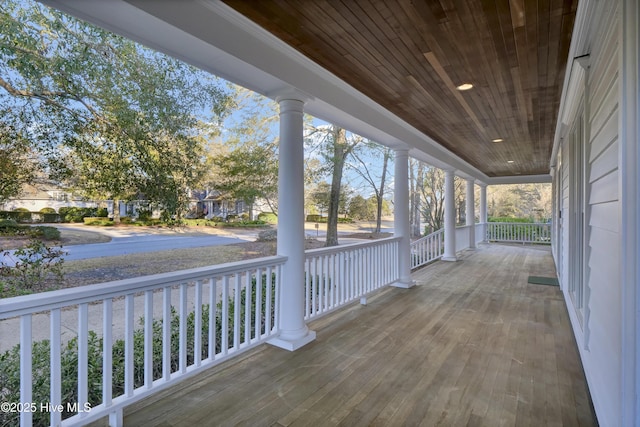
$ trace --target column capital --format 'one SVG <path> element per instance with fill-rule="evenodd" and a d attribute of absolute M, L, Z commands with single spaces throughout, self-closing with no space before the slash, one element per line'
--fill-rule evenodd
<path fill-rule="evenodd" d="M 280 103 L 287 100 L 299 101 L 304 104 L 314 99 L 314 97 L 299 90 L 290 86 L 289 88 L 283 88 L 269 93 L 268 96 L 276 100 L 276 102 Z"/>
<path fill-rule="evenodd" d="M 394 152 L 396 155 L 397 156 L 403 155 L 408 157 L 409 153 L 409 149 L 407 148 L 401 147 L 403 148 L 393 148 Z"/>

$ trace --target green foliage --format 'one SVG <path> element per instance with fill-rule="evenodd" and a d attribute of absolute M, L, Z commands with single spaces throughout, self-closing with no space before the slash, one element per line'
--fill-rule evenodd
<path fill-rule="evenodd" d="M 59 214 L 61 218 L 62 222 L 79 223 L 84 222 L 84 217 L 96 217 L 98 212 L 97 208 L 66 207 L 61 207 L 59 210 Z"/>
<path fill-rule="evenodd" d="M 83 220 L 84 224 L 90 226 L 111 226 L 115 225 L 113 221 L 108 219 L 109 218 L 97 217 L 84 217 Z"/>
<path fill-rule="evenodd" d="M 48 226 L 42 226 L 30 227 L 32 226 L 18 224 L 15 220 L 8 219 L 0 220 L 0 235 L 9 236 L 19 236 L 37 238 L 41 238 L 47 240 L 60 240 L 60 232 L 57 228 Z"/>
<path fill-rule="evenodd" d="M 9 113 L 4 106 L 0 106 L 0 172 L 0 205 L 11 198 L 19 196 L 25 184 L 32 182 L 34 174 L 38 168 L 38 164 L 32 151 L 29 146 L 29 141 L 17 132 L 15 128 L 7 123 L 6 120 Z"/>
<path fill-rule="evenodd" d="M 276 224 L 277 222 L 277 216 L 275 213 L 271 212 L 261 212 L 258 216 L 257 218 L 258 220 L 268 224 Z"/>
<path fill-rule="evenodd" d="M 309 222 L 322 222 L 322 221 L 326 222 L 326 218 L 324 218 L 320 215 L 316 214 L 311 214 L 306 216 L 306 221 Z"/>
<path fill-rule="evenodd" d="M 32 354 L 33 402 L 50 402 L 50 341 L 44 340 L 33 343 Z M 0 355 L 0 402 L 20 402 L 20 347 L 18 345 Z M 76 336 L 62 346 L 61 353 L 62 379 L 61 387 L 63 405 L 77 402 L 78 344 Z M 89 331 L 88 346 L 88 376 L 89 392 L 88 401 L 94 407 L 102 402 L 102 368 L 103 340 L 94 331 Z M 112 349 L 113 371 L 113 398 L 124 394 L 125 348 L 124 340 L 115 340 Z M 144 333 L 141 328 L 134 332 L 133 346 L 134 360 L 134 388 L 144 385 Z M 261 331 L 255 331 L 255 316 L 257 303 L 256 280 L 252 278 L 251 315 L 251 337 L 265 333 L 266 291 L 269 285 L 266 274 L 262 278 L 261 305 Z M 152 324 L 153 336 L 153 380 L 161 378 L 163 370 L 162 343 L 163 320 L 154 320 Z M 170 323 L 171 337 L 171 347 L 170 370 L 175 373 L 179 367 L 179 341 L 180 319 L 178 314 L 172 307 Z M 201 321 L 202 327 L 202 344 L 201 359 L 207 359 L 209 351 L 209 319 L 211 314 L 209 305 L 203 305 Z M 195 313 L 191 311 L 187 316 L 187 365 L 194 363 Z M 222 343 L 222 303 L 218 302 L 215 312 L 215 353 L 220 352 Z M 233 346 L 234 340 L 235 298 L 230 297 L 228 303 L 228 319 L 229 331 L 226 338 L 229 348 Z M 240 294 L 241 305 L 238 309 L 240 322 L 240 343 L 245 339 L 245 315 L 246 287 Z M 19 425 L 19 412 L 0 412 L 0 426 Z M 33 426 L 49 426 L 49 413 L 37 411 L 33 415 Z M 275 274 L 271 281 L 271 306 L 275 307 Z M 63 420 L 75 414 L 63 412 Z M 140 325 L 144 325 L 144 319 L 140 319 Z M 271 325 L 275 320 L 271 317 Z"/>
<path fill-rule="evenodd" d="M 54 179 L 64 182 L 90 198 L 127 200 L 142 194 L 148 200 L 160 203 L 173 214 L 179 217 L 186 201 L 186 189 L 196 185 L 204 168 L 204 140 L 200 135 L 214 136 L 219 132 L 218 125 L 233 103 L 231 96 L 235 89 L 222 86 L 216 77 L 177 60 L 32 1 L 10 0 L 0 3 L 0 101 L 3 124 L 28 142 L 28 147 L 45 159 Z"/>
<path fill-rule="evenodd" d="M 43 214 L 56 214 L 56 210 L 54 208 L 48 207 L 43 207 L 39 212 Z"/>
<path fill-rule="evenodd" d="M 530 219 L 530 218 L 508 217 L 488 217 L 488 222 L 493 222 L 514 223 L 532 223 L 535 222 Z"/>
<path fill-rule="evenodd" d="M 46 290 L 46 284 L 49 279 L 53 279 L 58 283 L 62 282 L 64 278 L 62 270 L 65 252 L 61 248 L 53 248 L 46 246 L 40 239 L 32 239 L 27 246 L 13 251 L 5 251 L 3 255 L 5 259 L 0 262 L 0 298 L 2 298 Z"/>

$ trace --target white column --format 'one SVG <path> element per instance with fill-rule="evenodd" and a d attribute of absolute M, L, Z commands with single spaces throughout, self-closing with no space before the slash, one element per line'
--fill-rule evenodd
<path fill-rule="evenodd" d="M 476 248 L 475 235 L 475 204 L 474 183 L 474 179 L 466 179 L 466 216 L 465 223 L 469 228 L 469 248 L 473 249 Z"/>
<path fill-rule="evenodd" d="M 445 170 L 445 207 L 444 218 L 445 250 L 441 260 L 446 261 L 457 261 L 456 252 L 456 240 L 455 236 L 456 230 L 455 192 L 454 183 L 454 170 L 449 170 Z"/>
<path fill-rule="evenodd" d="M 480 207 L 479 218 L 482 225 L 483 233 L 482 235 L 484 236 L 482 241 L 486 241 L 487 229 L 487 224 L 486 224 L 488 220 L 487 215 L 487 184 L 480 184 Z"/>
<path fill-rule="evenodd" d="M 278 337 L 269 341 L 273 345 L 292 351 L 299 348 L 315 339 L 315 332 L 309 330 L 304 320 L 304 283 L 305 279 L 304 266 L 304 240 L 305 236 L 304 223 L 304 181 L 303 166 L 304 162 L 303 141 L 303 101 L 296 99 L 278 99 L 280 110 L 280 134 L 278 190 L 278 218 L 277 255 L 289 257 L 283 268 L 281 279 L 279 318 L 280 333 Z"/>
<path fill-rule="evenodd" d="M 393 284 L 393 286 L 404 288 L 411 288 L 414 284 L 411 279 L 410 272 L 410 243 L 409 204 L 408 171 L 408 150 L 404 149 L 395 149 L 394 178 L 394 235 L 401 238 L 399 245 L 399 254 L 398 259 L 400 276 L 399 281 Z"/>

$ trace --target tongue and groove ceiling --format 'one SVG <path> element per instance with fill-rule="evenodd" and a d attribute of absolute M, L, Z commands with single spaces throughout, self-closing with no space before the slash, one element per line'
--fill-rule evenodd
<path fill-rule="evenodd" d="M 222 0 L 229 6 L 396 115 L 490 177 L 548 174 L 554 135 L 577 4 L 577 0 L 402 0 L 398 1 L 354 0 Z M 465 83 L 473 84 L 472 90 L 458 91 L 456 87 Z"/>

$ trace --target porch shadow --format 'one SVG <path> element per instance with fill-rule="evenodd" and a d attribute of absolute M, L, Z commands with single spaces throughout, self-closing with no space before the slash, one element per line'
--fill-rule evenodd
<path fill-rule="evenodd" d="M 317 340 L 293 353 L 269 346 L 261 346 L 236 360 L 213 368 L 199 376 L 133 405 L 125 411 L 124 425 L 166 426 L 229 425 L 269 426 L 276 425 L 484 425 L 488 426 L 597 425 L 591 406 L 585 381 L 561 292 L 557 287 L 527 284 L 529 275 L 552 276 L 555 272 L 550 252 L 539 248 L 491 244 L 479 246 L 477 250 L 464 252 L 457 263 L 438 262 L 413 273 L 417 286 L 411 289 L 388 288 L 370 298 L 367 306 L 354 305 L 311 323 L 309 327 L 317 332 Z"/>

